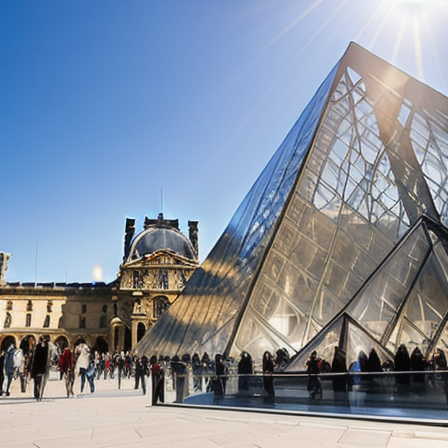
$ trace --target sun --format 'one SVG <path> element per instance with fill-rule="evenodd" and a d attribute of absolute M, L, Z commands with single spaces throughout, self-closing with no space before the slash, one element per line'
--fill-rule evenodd
<path fill-rule="evenodd" d="M 403 13 L 413 15 L 418 15 L 436 6 L 441 4 L 444 0 L 393 0 L 389 2 L 392 7 L 399 9 Z"/>
<path fill-rule="evenodd" d="M 101 266 L 99 265 L 95 265 L 93 269 L 93 277 L 95 281 L 103 281 L 103 271 Z"/>

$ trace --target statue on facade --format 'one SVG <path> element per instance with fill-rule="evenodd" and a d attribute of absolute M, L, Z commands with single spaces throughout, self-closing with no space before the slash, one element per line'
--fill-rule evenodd
<path fill-rule="evenodd" d="M 131 246 L 132 239 L 134 235 L 135 231 L 135 219 L 127 218 L 126 220 L 125 233 L 124 250 L 124 254 L 123 261 L 125 262 L 128 258 Z"/>
<path fill-rule="evenodd" d="M 0 285 L 2 285 L 6 284 L 5 279 L 4 281 L 4 276 L 8 266 L 8 262 L 12 255 L 8 253 L 4 252 L 0 252 Z"/>
<path fill-rule="evenodd" d="M 140 314 L 142 311 L 141 301 L 140 299 L 136 299 L 134 302 L 133 307 L 133 313 L 136 314 Z"/>
<path fill-rule="evenodd" d="M 199 251 L 198 250 L 198 221 L 188 221 L 189 231 L 189 238 L 195 250 L 197 255 L 198 255 Z"/>

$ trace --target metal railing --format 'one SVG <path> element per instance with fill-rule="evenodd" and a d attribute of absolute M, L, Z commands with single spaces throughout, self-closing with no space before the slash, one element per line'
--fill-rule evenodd
<path fill-rule="evenodd" d="M 164 402 L 196 406 L 213 406 L 272 410 L 299 413 L 341 415 L 395 420 L 424 421 L 448 424 L 448 371 L 393 372 L 363 373 L 365 372 L 333 373 L 314 375 L 303 374 L 243 375 L 231 374 L 219 376 L 208 373 L 195 374 L 191 370 L 181 375 L 168 371 L 163 380 Z"/>

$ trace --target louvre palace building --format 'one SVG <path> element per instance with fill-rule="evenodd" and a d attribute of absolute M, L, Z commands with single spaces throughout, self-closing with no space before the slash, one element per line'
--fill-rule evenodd
<path fill-rule="evenodd" d="M 7 283 L 4 279 L 10 254 L 0 253 L 0 349 L 5 350 L 12 344 L 27 352 L 41 335 L 47 335 L 61 348 L 75 343 L 81 337 L 92 347 L 101 352 L 133 349 L 146 332 L 168 308 L 182 290 L 198 264 L 198 221 L 188 221 L 189 237 L 185 236 L 179 229 L 179 220 L 167 220 L 160 213 L 157 219 L 145 218 L 143 230 L 136 234 L 135 219 L 127 219 L 125 225 L 124 254 L 117 278 L 113 283 Z"/>

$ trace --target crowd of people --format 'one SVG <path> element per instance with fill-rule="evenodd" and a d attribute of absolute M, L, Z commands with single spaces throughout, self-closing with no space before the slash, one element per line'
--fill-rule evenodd
<path fill-rule="evenodd" d="M 402 343 L 398 348 L 393 359 L 387 359 L 382 362 L 375 348 L 371 349 L 368 356 L 364 351 L 360 351 L 356 360 L 347 365 L 346 353 L 342 348 L 335 346 L 334 355 L 331 363 L 326 359 L 318 357 L 317 351 L 312 351 L 306 362 L 306 370 L 309 375 L 307 387 L 310 399 L 322 398 L 322 387 L 320 379 L 321 374 L 352 374 L 350 375 L 334 375 L 332 379 L 335 396 L 339 393 L 345 394 L 350 388 L 360 382 L 364 372 L 366 379 L 373 379 L 372 374 L 383 372 L 397 372 L 394 377 L 397 384 L 409 384 L 411 377 L 414 382 L 425 382 L 425 371 L 447 371 L 447 360 L 443 349 L 437 348 L 431 357 L 426 358 L 420 348 L 415 347 L 410 354 L 406 346 Z M 448 388 L 448 381 L 444 386 Z"/>
<path fill-rule="evenodd" d="M 65 347 L 61 352 L 47 337 L 41 337 L 33 349 L 24 355 L 22 351 L 11 345 L 5 353 L 0 353 L 0 394 L 10 395 L 11 382 L 15 379 L 20 379 L 21 391 L 25 393 L 31 378 L 34 382 L 34 396 L 36 400 L 41 400 L 51 371 L 59 371 L 59 379 L 65 382 L 67 397 L 75 397 L 75 386 L 83 394 L 87 384 L 91 394 L 95 392 L 95 382 L 102 380 L 116 380 L 119 390 L 123 379 L 134 379 L 134 389 L 141 389 L 144 395 L 147 390 L 147 379 L 151 378 L 152 396 L 152 403 L 164 402 L 165 380 L 168 375 L 176 395 L 175 402 L 182 402 L 189 393 L 190 377 L 194 392 L 213 392 L 215 401 L 222 400 L 226 393 L 227 382 L 232 371 L 238 375 L 238 392 L 242 395 L 249 394 L 254 383 L 255 363 L 250 354 L 243 350 L 238 363 L 218 353 L 212 358 L 205 352 L 201 358 L 198 354 L 168 357 L 164 356 L 138 356 L 130 352 L 118 351 L 111 353 L 103 353 L 88 346 L 84 339 L 78 339 L 73 348 Z M 430 359 L 426 359 L 418 346 L 410 355 L 405 345 L 400 345 L 393 359 L 382 361 L 374 348 L 367 355 L 364 351 L 360 352 L 356 360 L 347 365 L 346 353 L 341 347 L 335 347 L 332 362 L 319 357 L 316 350 L 312 352 L 306 362 L 305 368 L 308 375 L 307 388 L 311 399 L 322 398 L 321 375 L 328 373 L 353 373 L 353 375 L 333 375 L 333 389 L 335 393 L 344 392 L 359 379 L 357 373 L 373 373 L 389 371 L 400 372 L 423 372 L 427 370 L 447 370 L 446 354 L 438 347 Z M 281 372 L 291 359 L 287 349 L 280 349 L 273 354 L 265 350 L 260 364 L 263 381 L 264 397 L 267 402 L 273 402 L 275 398 L 274 379 L 276 373 Z M 407 382 L 408 375 L 397 376 L 397 382 Z"/>
<path fill-rule="evenodd" d="M 141 388 L 146 395 L 146 379 L 151 371 L 160 378 L 164 370 L 157 364 L 157 358 L 152 358 L 151 364 L 146 356 L 139 357 L 127 352 L 102 353 L 88 346 L 85 340 L 81 338 L 75 344 L 73 348 L 67 346 L 61 351 L 56 345 L 52 344 L 49 338 L 42 336 L 28 353 L 24 354 L 22 350 L 12 344 L 5 353 L 0 351 L 0 395 L 10 396 L 11 382 L 20 378 L 21 393 L 26 393 L 29 384 L 32 380 L 34 397 L 38 401 L 42 400 L 46 384 L 52 371 L 59 376 L 60 380 L 65 382 L 67 397 L 75 397 L 75 384 L 81 394 L 83 394 L 87 383 L 91 394 L 95 392 L 95 381 L 102 379 L 117 380 L 117 386 L 120 390 L 122 379 L 133 377 L 135 384 L 135 389 Z M 159 400 L 164 398 L 159 395 Z"/>

